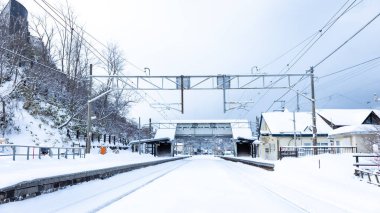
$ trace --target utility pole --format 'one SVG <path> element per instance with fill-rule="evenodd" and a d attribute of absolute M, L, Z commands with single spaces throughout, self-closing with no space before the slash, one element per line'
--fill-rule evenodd
<path fill-rule="evenodd" d="M 184 114 L 184 77 L 185 76 L 181 75 L 181 113 Z"/>
<path fill-rule="evenodd" d="M 311 93 L 312 111 L 312 129 L 313 135 L 312 139 L 313 145 L 314 146 L 317 146 L 317 135 L 316 118 L 315 100 L 315 96 L 314 79 L 314 69 L 312 66 L 310 69 L 311 76 L 310 74 L 311 82 Z M 317 155 L 318 153 L 318 149 L 315 147 L 314 150 L 314 155 Z"/>
<path fill-rule="evenodd" d="M 139 152 L 140 155 L 142 150 L 142 147 L 140 142 L 141 138 L 141 119 L 139 116 L 138 127 L 138 138 L 139 144 L 138 146 Z"/>
<path fill-rule="evenodd" d="M 298 89 L 296 93 L 297 95 L 297 112 L 301 111 L 300 110 L 299 101 L 299 94 Z"/>
<path fill-rule="evenodd" d="M 223 101 L 224 113 L 226 113 L 226 95 L 225 80 L 225 75 L 223 75 Z"/>
<path fill-rule="evenodd" d="M 297 146 L 296 139 L 297 141 L 296 132 L 296 122 L 295 113 L 293 110 L 293 124 L 294 136 L 293 134 L 294 140 L 294 145 Z"/>
<path fill-rule="evenodd" d="M 86 147 L 86 153 L 89 154 L 91 149 L 91 133 L 92 135 L 91 128 L 91 103 L 92 102 L 88 101 L 88 108 L 87 125 L 87 130 Z M 90 64 L 89 82 L 89 90 L 88 95 L 88 99 L 89 101 L 91 97 L 92 85 L 92 64 Z"/>

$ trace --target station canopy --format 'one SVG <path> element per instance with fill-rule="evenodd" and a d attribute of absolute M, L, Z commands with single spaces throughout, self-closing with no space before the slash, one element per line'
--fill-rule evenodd
<path fill-rule="evenodd" d="M 173 140 L 177 138 L 196 137 L 221 137 L 234 139 L 241 138 L 253 139 L 249 121 L 247 120 L 169 120 L 171 121 L 165 120 L 158 123 L 158 128 L 156 133 L 155 138 L 169 138 Z"/>

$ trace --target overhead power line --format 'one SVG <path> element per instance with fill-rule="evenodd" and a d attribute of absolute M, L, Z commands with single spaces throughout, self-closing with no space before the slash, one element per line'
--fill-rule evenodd
<path fill-rule="evenodd" d="M 331 18 L 327 21 L 325 25 L 321 28 L 314 34 L 313 35 L 311 40 L 298 52 L 291 60 L 280 72 L 280 74 L 285 72 L 286 73 L 292 69 L 302 58 L 316 43 L 338 20 L 350 10 L 359 4 L 360 2 L 355 5 L 353 4 L 357 1 L 355 0 L 337 17 L 337 16 L 345 7 L 349 1 L 350 0 L 347 0 Z M 270 92 L 269 91 L 268 89 L 264 94 L 259 97 L 259 98 L 255 103 L 250 110 L 247 111 L 245 115 L 249 113 L 251 109 L 255 107 L 266 94 Z M 286 93 L 282 95 L 280 99 L 290 92 L 286 90 Z M 268 112 L 273 105 L 273 104 L 267 109 Z M 320 33 L 321 33 L 319 37 L 317 39 L 316 36 Z M 299 79 L 301 80 L 303 77 Z M 323 29 L 328 28 L 325 30 Z"/>
<path fill-rule="evenodd" d="M 49 8 L 51 10 L 62 20 L 63 20 L 64 24 L 63 24 L 59 21 L 45 8 L 35 0 L 34 1 L 35 3 L 44 10 L 47 14 L 53 18 L 55 22 L 62 26 L 66 31 L 68 31 L 72 30 L 79 36 L 88 44 L 87 49 L 104 64 L 107 65 L 108 61 L 108 58 L 106 57 L 101 53 L 89 42 L 81 35 L 73 29 L 67 29 L 67 25 L 64 17 L 66 17 L 63 13 L 50 4 L 43 0 L 42 0 Z M 133 91 L 137 94 L 151 105 L 150 101 L 144 96 L 146 96 L 152 99 L 154 103 L 155 102 L 157 103 L 159 102 L 145 92 L 143 91 L 144 95 L 139 94 L 139 91 Z M 107 47 L 104 43 L 101 42 L 89 33 L 86 31 L 82 31 L 91 37 L 100 44 L 104 47 L 108 48 Z M 137 69 L 145 73 L 143 69 L 140 68 L 131 62 L 124 58 L 124 60 L 133 66 Z M 165 114 L 162 113 L 156 110 L 164 119 L 167 119 Z M 72 22 L 73 26 L 79 27 L 78 26 L 73 20 Z M 122 76 L 126 76 L 124 74 L 120 73 Z M 130 82 L 131 84 L 135 84 L 134 82 Z M 160 95 L 159 93 L 160 97 L 163 97 Z"/>
<path fill-rule="evenodd" d="M 318 78 L 321 79 L 327 77 L 343 72 L 357 67 L 368 63 L 376 60 L 380 59 L 380 57 L 375 57 L 375 58 L 368 60 L 352 66 L 345 68 L 329 74 L 321 76 Z"/>
<path fill-rule="evenodd" d="M 41 1 L 51 9 L 59 18 L 65 22 L 65 21 L 62 17 L 62 16 L 66 16 L 61 12 L 63 11 L 60 11 L 51 4 L 46 1 L 47 0 L 43 0 Z M 92 39 L 105 48 L 108 48 L 106 44 L 105 44 L 99 40 L 97 38 L 87 31 L 83 29 L 81 30 Z M 138 70 L 144 73 L 145 73 L 144 69 L 141 68 L 135 64 L 128 60 L 124 58 L 125 61 Z M 77 24 L 73 23 L 75 25 L 73 26 L 80 27 Z"/>
<path fill-rule="evenodd" d="M 315 65 L 314 64 L 314 68 L 318 67 L 321 64 L 334 54 L 345 45 L 357 35 L 361 32 L 374 21 L 380 16 L 380 12 L 368 22 L 355 33 L 339 46 Z"/>
<path fill-rule="evenodd" d="M 376 57 L 371 59 L 345 68 L 323 76 L 317 77 L 318 80 L 322 79 L 344 72 L 349 71 L 353 69 L 370 63 L 370 62 L 374 62 L 380 59 L 380 57 Z M 349 72 L 351 73 L 351 76 L 348 75 L 350 74 L 345 75 L 344 81 L 343 78 L 337 78 L 333 79 L 333 80 L 341 82 L 343 82 L 353 77 L 358 76 L 352 74 L 357 73 L 363 74 L 363 73 L 375 68 L 376 67 L 380 65 L 372 65 L 374 66 L 362 68 L 353 72 Z M 300 93 L 302 93 L 307 89 L 310 87 L 310 83 L 308 84 L 300 90 Z M 294 96 L 288 100 L 288 102 L 292 102 L 297 96 Z M 330 82 L 331 80 L 330 81 L 327 82 Z"/>
<path fill-rule="evenodd" d="M 0 50 L 1 49 L 11 54 L 21 57 L 23 59 L 33 63 L 33 64 L 37 64 L 48 69 L 62 74 L 67 75 L 67 74 L 58 69 L 52 67 L 45 64 L 39 62 L 35 60 L 29 58 L 23 55 L 13 51 L 4 47 L 0 46 Z M 74 77 L 71 78 L 82 80 L 81 79 Z"/>

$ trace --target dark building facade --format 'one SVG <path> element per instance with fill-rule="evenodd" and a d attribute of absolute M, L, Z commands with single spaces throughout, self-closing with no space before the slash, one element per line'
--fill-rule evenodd
<path fill-rule="evenodd" d="M 28 12 L 26 8 L 21 4 L 15 0 L 10 0 L 3 10 L 0 15 L 1 15 L 3 21 L 2 25 L 7 29 L 9 34 L 15 34 L 17 33 L 28 39 L 29 35 L 28 28 Z"/>

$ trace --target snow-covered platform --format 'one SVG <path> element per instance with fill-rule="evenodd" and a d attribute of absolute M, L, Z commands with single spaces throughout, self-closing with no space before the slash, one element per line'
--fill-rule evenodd
<path fill-rule="evenodd" d="M 272 171 L 274 170 L 275 164 L 272 162 L 271 162 L 256 158 L 240 157 L 234 157 L 224 156 L 220 156 L 222 159 L 231 161 L 236 162 L 238 162 L 254 166 L 266 169 L 267 170 Z"/>
<path fill-rule="evenodd" d="M 96 179 L 103 179 L 118 174 L 129 171 L 185 158 L 187 157 L 163 158 L 155 158 L 151 156 L 140 155 L 127 152 L 122 152 L 122 154 L 109 154 L 104 156 L 97 154 L 88 155 L 91 159 L 86 159 L 68 160 L 64 159 L 60 160 L 46 158 L 41 160 L 19 161 L 14 162 L 9 159 L 5 159 L 0 166 L 6 175 L 0 176 L 0 204 L 6 202 L 32 197 L 47 192 L 54 191 L 67 186 Z"/>

